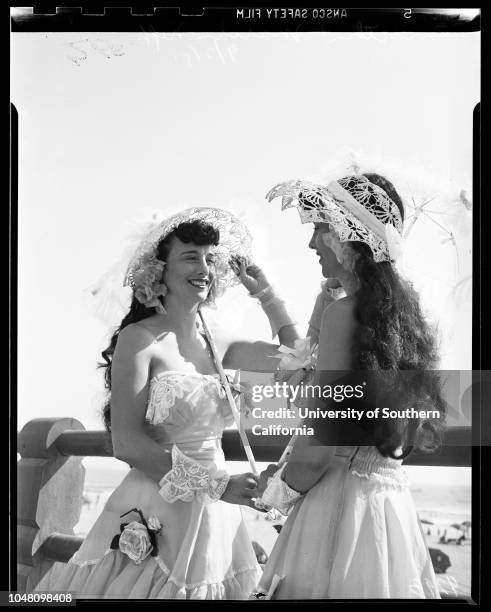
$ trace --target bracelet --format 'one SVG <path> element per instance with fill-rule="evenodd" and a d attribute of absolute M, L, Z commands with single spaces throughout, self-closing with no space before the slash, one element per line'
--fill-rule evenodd
<path fill-rule="evenodd" d="M 221 498 L 228 484 L 230 476 L 227 472 L 213 468 L 207 468 L 198 462 L 188 457 L 175 445 L 172 448 L 172 469 L 163 476 L 159 483 L 159 493 L 164 500 L 170 503 L 180 500 L 181 501 L 190 502 L 196 499 L 204 504 L 216 501 Z"/>
<path fill-rule="evenodd" d="M 253 293 L 249 293 L 250 297 L 261 300 L 261 298 L 269 292 L 273 292 L 273 289 L 271 285 L 268 285 L 258 292 L 254 294 Z"/>
<path fill-rule="evenodd" d="M 271 296 L 267 296 L 264 300 L 260 299 L 261 306 L 264 308 L 264 307 L 274 303 L 283 304 L 284 304 L 284 301 L 280 299 L 277 295 L 273 293 Z"/>

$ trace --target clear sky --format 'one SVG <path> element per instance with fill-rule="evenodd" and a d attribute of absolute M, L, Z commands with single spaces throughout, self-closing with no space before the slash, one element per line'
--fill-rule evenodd
<path fill-rule="evenodd" d="M 163 34 L 37 34 L 12 35 L 12 100 L 19 112 L 19 246 L 18 427 L 40 416 L 74 416 L 89 429 L 99 429 L 101 378 L 95 367 L 107 338 L 107 328 L 92 316 L 83 293 L 121 253 L 133 223 L 149 208 L 173 212 L 193 205 L 222 207 L 243 217 L 254 237 L 255 257 L 305 330 L 321 278 L 315 254 L 307 249 L 311 226 L 302 226 L 294 209 L 281 213 L 279 203 L 265 204 L 264 195 L 276 182 L 296 178 L 329 179 L 331 169 L 346 163 L 352 149 L 368 170 L 388 169 L 388 178 L 399 177 L 403 196 L 436 197 L 432 205 L 439 223 L 456 234 L 459 255 L 445 239 L 446 233 L 430 222 L 417 224 L 407 241 L 413 277 L 433 318 L 440 323 L 445 338 L 443 367 L 470 368 L 470 217 L 457 198 L 463 188 L 472 199 L 472 112 L 479 95 L 479 34 Z M 228 293 L 213 316 L 248 337 L 269 338 L 269 326 L 257 306 L 240 286 Z"/>

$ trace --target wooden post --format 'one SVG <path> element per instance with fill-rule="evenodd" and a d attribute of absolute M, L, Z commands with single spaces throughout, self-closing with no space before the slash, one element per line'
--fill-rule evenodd
<path fill-rule="evenodd" d="M 30 592 L 48 570 L 52 567 L 54 562 L 43 555 L 41 548 L 44 541 L 54 532 L 73 535 L 73 529 L 80 519 L 85 471 L 81 462 L 83 457 L 74 457 L 61 454 L 56 446 L 56 439 L 63 432 L 69 430 L 85 430 L 84 426 L 77 420 L 72 418 L 42 418 L 32 420 L 24 426 L 19 435 L 18 444 L 18 451 L 21 457 L 18 463 L 18 524 L 17 543 L 18 557 L 18 579 L 17 590 Z"/>

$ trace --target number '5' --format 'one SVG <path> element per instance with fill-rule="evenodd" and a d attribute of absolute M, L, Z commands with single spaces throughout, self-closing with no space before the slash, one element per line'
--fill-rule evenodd
<path fill-rule="evenodd" d="M 403 17 L 407 19 L 412 17 L 412 9 L 410 8 L 408 9 L 404 9 L 404 13 Z"/>

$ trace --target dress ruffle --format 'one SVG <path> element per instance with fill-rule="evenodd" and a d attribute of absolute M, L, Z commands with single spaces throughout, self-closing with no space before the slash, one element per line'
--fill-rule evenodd
<path fill-rule="evenodd" d="M 388 461 L 373 454 L 377 451 L 361 448 L 356 459 L 350 456 L 338 457 L 322 479 L 296 503 L 278 538 L 257 590 L 268 593 L 275 575 L 283 577 L 273 594 L 272 599 L 397 599 L 440 598 L 437 584 L 429 553 L 403 469 Z"/>
<path fill-rule="evenodd" d="M 72 591 L 77 598 L 166 599 L 246 599 L 262 575 L 239 508 L 221 501 L 206 505 L 199 501 L 166 503 L 159 494 L 156 486 L 134 467 L 108 501 L 79 550 L 64 566 L 49 571 L 36 587 L 34 591 Z M 162 534 L 158 536 L 158 555 L 149 556 L 140 563 L 136 563 L 120 550 L 109 548 L 113 536 L 119 532 L 122 512 L 135 503 L 137 498 L 145 517 L 155 515 L 163 526 Z"/>
<path fill-rule="evenodd" d="M 226 402 L 222 397 L 219 376 L 167 371 L 153 378 L 145 431 L 158 444 L 167 449 L 173 448 L 173 474 L 180 472 L 171 484 L 176 485 L 178 494 L 167 500 L 159 492 L 159 485 L 144 473 L 133 467 L 113 492 L 75 555 L 65 564 L 55 563 L 34 590 L 72 591 L 77 598 L 164 599 L 246 599 L 262 575 L 239 507 L 216 498 L 224 491 L 226 466 L 221 444 L 222 430 L 233 417 Z M 141 556 L 136 549 L 133 558 L 142 559 L 138 564 L 124 552 L 125 548 L 111 549 L 121 532 L 122 518 L 132 513 L 126 520 L 139 522 L 138 516 L 158 521 L 160 528 L 155 531 L 156 556 Z"/>
<path fill-rule="evenodd" d="M 135 599 L 245 599 L 257 582 L 259 571 L 255 568 L 240 569 L 223 577 L 208 577 L 206 581 L 186 585 L 176 580 L 158 557 L 151 557 L 147 563 L 135 564 L 119 550 L 109 550 L 101 559 L 77 562 L 76 555 L 68 562 L 62 572 L 55 579 L 49 572 L 36 587 L 36 591 L 69 591 L 75 593 L 78 599 L 99 599 L 112 598 Z"/>

